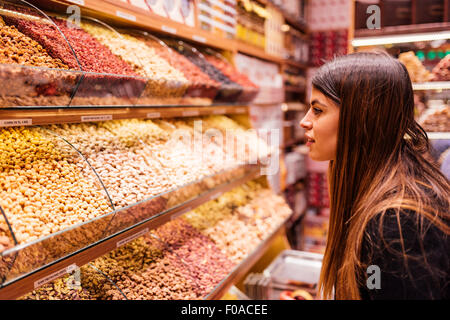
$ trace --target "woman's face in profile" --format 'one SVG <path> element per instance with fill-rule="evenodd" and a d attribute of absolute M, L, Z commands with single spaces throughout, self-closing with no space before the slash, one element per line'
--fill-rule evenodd
<path fill-rule="evenodd" d="M 325 161 L 334 160 L 336 156 L 339 115 L 339 110 L 338 106 L 324 95 L 317 89 L 313 88 L 311 94 L 310 107 L 307 113 L 300 123 L 300 126 L 306 130 L 307 146 L 309 146 L 310 150 L 309 154 L 310 158 L 316 161 Z"/>

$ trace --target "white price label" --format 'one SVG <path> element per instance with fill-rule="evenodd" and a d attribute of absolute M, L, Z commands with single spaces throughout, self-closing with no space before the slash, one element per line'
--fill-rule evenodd
<path fill-rule="evenodd" d="M 161 114 L 158 112 L 155 112 L 151 113 L 147 113 L 147 118 L 151 119 L 160 118 L 161 118 Z"/>
<path fill-rule="evenodd" d="M 215 109 L 213 110 L 213 114 L 219 115 L 220 114 L 224 114 L 226 113 L 226 109 L 222 108 L 218 108 L 220 109 Z"/>
<path fill-rule="evenodd" d="M 134 21 L 136 21 L 136 17 L 133 15 L 119 11 L 118 9 L 116 12 L 116 16 L 117 16 L 124 19 L 132 21 L 136 22 Z"/>
<path fill-rule="evenodd" d="M 171 216 L 171 220 L 174 220 L 180 216 L 190 211 L 192 211 L 192 208 L 190 207 L 185 207 L 187 208 L 183 209 L 180 211 Z"/>
<path fill-rule="evenodd" d="M 113 116 L 111 115 L 96 115 L 92 116 L 81 116 L 81 121 L 84 122 L 89 122 L 104 121 L 108 121 L 113 119 Z"/>
<path fill-rule="evenodd" d="M 32 119 L 8 119 L 6 120 L 0 120 L 0 127 L 4 127 L 21 126 L 32 125 Z"/>
<path fill-rule="evenodd" d="M 69 0 L 69 2 L 74 3 L 79 5 L 84 6 L 85 4 L 84 0 Z"/>
<path fill-rule="evenodd" d="M 192 39 L 199 42 L 206 43 L 206 38 L 196 35 L 194 35 L 193 34 Z"/>
<path fill-rule="evenodd" d="M 182 112 L 182 115 L 185 117 L 197 116 L 201 113 L 197 110 L 186 110 Z"/>
<path fill-rule="evenodd" d="M 166 32 L 174 34 L 178 33 L 176 32 L 178 31 L 174 28 L 163 25 L 162 25 L 161 29 Z"/>
<path fill-rule="evenodd" d="M 150 231 L 148 230 L 150 229 L 146 228 L 145 229 L 133 235 L 121 240 L 117 242 L 116 246 L 117 248 L 126 244 L 144 235 Z"/>
<path fill-rule="evenodd" d="M 211 201 L 214 200 L 222 195 L 222 192 L 218 192 L 213 194 L 209 197 L 210 202 Z"/>
<path fill-rule="evenodd" d="M 246 108 L 238 108 L 237 111 L 237 113 L 246 113 L 247 109 L 246 111 Z"/>
<path fill-rule="evenodd" d="M 55 272 L 41 279 L 34 282 L 34 289 L 35 289 L 49 282 L 61 277 L 66 274 L 69 273 L 70 273 L 76 269 L 77 269 L 77 265 L 76 264 L 72 264 L 65 268 Z"/>

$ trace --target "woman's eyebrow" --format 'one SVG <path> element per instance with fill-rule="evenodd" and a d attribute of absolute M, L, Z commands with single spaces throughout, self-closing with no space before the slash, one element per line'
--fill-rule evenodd
<path fill-rule="evenodd" d="M 312 107 L 313 106 L 316 105 L 316 104 L 321 106 L 327 108 L 327 105 L 324 104 L 319 101 L 320 100 L 315 99 L 310 103 Z"/>

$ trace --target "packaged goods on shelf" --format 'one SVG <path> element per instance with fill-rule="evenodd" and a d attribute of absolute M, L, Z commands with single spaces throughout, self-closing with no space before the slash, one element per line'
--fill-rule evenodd
<path fill-rule="evenodd" d="M 285 54 L 284 59 L 290 59 L 294 61 L 302 63 L 307 64 L 309 60 L 309 46 L 308 42 L 304 39 L 302 34 L 297 30 L 291 27 L 288 32 L 285 33 L 285 44 L 284 42 L 285 51 L 284 49 Z"/>
<path fill-rule="evenodd" d="M 279 65 L 238 53 L 234 59 L 236 67 L 240 72 L 246 75 L 254 83 L 259 86 L 259 93 L 252 102 L 254 104 L 275 104 L 285 102 L 285 92 L 283 86 L 283 81 L 282 76 L 279 70 Z"/>
<path fill-rule="evenodd" d="M 450 54 L 448 54 L 433 68 L 432 73 L 432 80 L 435 81 L 450 81 Z"/>
<path fill-rule="evenodd" d="M 316 215 L 313 211 L 307 213 L 304 219 L 303 234 L 303 250 L 311 252 L 324 253 L 325 249 L 329 223 L 329 217 L 320 215 Z"/>
<path fill-rule="evenodd" d="M 297 69 L 298 68 L 290 67 L 285 69 L 283 74 L 284 82 L 285 85 L 294 87 L 298 89 L 305 89 L 306 87 L 306 77 L 300 73 L 303 73 Z"/>
<path fill-rule="evenodd" d="M 400 54 L 398 60 L 404 64 L 407 69 L 410 76 L 412 82 L 426 82 L 432 80 L 432 74 L 425 68 L 421 62 L 417 57 L 413 51 L 409 51 Z"/>
<path fill-rule="evenodd" d="M 166 11 L 165 6 L 165 0 L 154 0 L 150 1 L 147 1 L 147 3 L 150 7 L 153 13 L 163 17 L 169 18 Z"/>
<path fill-rule="evenodd" d="M 285 155 L 285 163 L 287 172 L 286 183 L 287 185 L 291 185 L 295 183 L 300 179 L 306 177 L 306 165 L 304 157 L 305 156 L 298 152 L 290 152 Z"/>
<path fill-rule="evenodd" d="M 150 8 L 146 0 L 123 0 L 123 2 L 126 2 L 130 4 L 143 10 L 146 11 L 150 12 Z"/>
<path fill-rule="evenodd" d="M 195 8 L 194 1 L 192 0 L 176 0 L 176 5 L 179 9 L 181 11 L 183 22 L 186 25 L 191 27 L 195 27 Z"/>
<path fill-rule="evenodd" d="M 284 32 L 282 31 L 282 27 L 284 23 L 284 19 L 283 14 L 278 10 L 270 7 L 267 9 L 268 13 L 268 17 L 265 22 L 265 35 L 266 39 L 265 44 L 265 51 L 269 54 L 278 57 L 282 58 L 284 55 Z"/>
<path fill-rule="evenodd" d="M 222 37 L 232 39 L 235 37 L 236 30 L 235 7 L 235 1 L 211 0 L 201 0 L 198 4 L 198 19 L 200 23 L 200 27 L 205 30 L 209 31 Z"/>
<path fill-rule="evenodd" d="M 243 41 L 259 47 L 263 49 L 265 48 L 266 41 L 265 34 L 265 20 L 268 16 L 266 9 L 262 7 L 253 1 L 247 1 L 239 0 L 237 4 L 237 38 Z"/>
<path fill-rule="evenodd" d="M 310 36 L 311 40 L 310 59 L 311 63 L 315 66 L 318 67 L 327 61 L 331 60 L 336 56 L 338 56 L 347 54 L 348 46 L 348 32 L 347 28 L 342 30 L 333 30 L 317 32 L 312 32 Z"/>

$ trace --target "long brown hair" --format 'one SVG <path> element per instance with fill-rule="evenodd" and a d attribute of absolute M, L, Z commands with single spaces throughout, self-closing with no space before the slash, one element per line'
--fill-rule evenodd
<path fill-rule="evenodd" d="M 399 61 L 382 52 L 362 52 L 340 57 L 319 68 L 312 81 L 313 86 L 337 104 L 340 109 L 336 158 L 329 164 L 330 219 L 328 236 L 319 283 L 319 289 L 324 299 L 331 298 L 334 287 L 336 299 L 360 299 L 358 273 L 362 267 L 360 260 L 361 245 L 368 222 L 378 214 L 383 215 L 388 209 L 392 209 L 399 215 L 402 208 L 412 210 L 420 214 L 421 219 L 427 218 L 442 231 L 449 235 L 448 216 L 450 183 L 436 166 L 424 158 L 430 147 L 426 133 L 414 119 L 414 100 L 412 86 L 407 70 Z"/>

